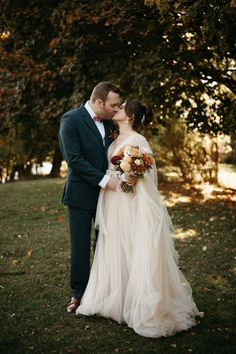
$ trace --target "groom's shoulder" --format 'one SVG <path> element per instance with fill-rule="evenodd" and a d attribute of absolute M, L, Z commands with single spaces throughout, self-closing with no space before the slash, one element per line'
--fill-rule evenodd
<path fill-rule="evenodd" d="M 77 116 L 80 111 L 80 107 L 78 108 L 79 107 L 72 109 L 66 112 L 62 115 L 62 117 L 66 117 Z"/>
<path fill-rule="evenodd" d="M 67 120 L 74 119 L 72 120 L 78 119 L 85 114 L 86 110 L 84 106 L 85 105 L 80 105 L 82 106 L 73 109 L 64 113 L 62 116 L 62 120 Z"/>

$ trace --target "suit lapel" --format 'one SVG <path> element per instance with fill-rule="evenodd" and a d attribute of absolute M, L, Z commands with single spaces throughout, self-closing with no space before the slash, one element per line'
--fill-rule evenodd
<path fill-rule="evenodd" d="M 103 146 L 103 142 L 102 137 L 96 125 L 87 111 L 84 107 L 81 110 L 81 117 L 86 125 L 89 127 L 94 134 L 99 140 L 102 144 Z"/>

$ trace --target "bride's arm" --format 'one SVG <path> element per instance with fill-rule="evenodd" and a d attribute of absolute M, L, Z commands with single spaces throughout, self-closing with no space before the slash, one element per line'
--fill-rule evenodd
<path fill-rule="evenodd" d="M 134 140 L 132 143 L 132 145 L 139 146 L 140 148 L 144 148 L 148 150 L 150 153 L 154 153 L 153 152 L 150 146 L 150 145 L 144 136 L 140 134 L 136 134 L 138 135 L 134 135 Z M 157 176 L 157 171 L 155 159 L 152 165 L 152 167 L 148 172 L 154 184 L 157 186 L 158 181 Z"/>

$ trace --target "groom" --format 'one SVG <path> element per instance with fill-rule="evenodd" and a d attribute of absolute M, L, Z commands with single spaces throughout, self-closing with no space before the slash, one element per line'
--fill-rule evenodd
<path fill-rule="evenodd" d="M 89 101 L 79 107 L 64 114 L 61 119 L 59 134 L 59 141 L 62 154 L 68 165 L 68 173 L 63 195 L 63 203 L 68 206 L 69 223 L 71 250 L 71 276 L 70 283 L 72 290 L 72 298 L 70 303 L 67 307 L 67 313 L 74 313 L 79 305 L 88 281 L 90 269 L 90 244 L 91 224 L 95 217 L 97 203 L 100 188 L 108 188 L 115 191 L 118 182 L 116 177 L 106 175 L 107 163 L 107 158 L 106 153 L 111 141 L 109 135 L 115 127 L 111 119 L 118 109 L 120 105 L 120 101 L 119 90 L 117 86 L 109 82 L 100 82 L 93 90 Z"/>

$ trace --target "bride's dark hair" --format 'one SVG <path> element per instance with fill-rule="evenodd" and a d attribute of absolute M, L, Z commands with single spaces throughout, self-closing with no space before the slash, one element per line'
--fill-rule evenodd
<path fill-rule="evenodd" d="M 153 116 L 152 110 L 151 110 L 150 106 L 144 105 L 139 102 L 140 101 L 134 100 L 127 100 L 125 106 L 125 111 L 128 117 L 130 118 L 134 118 L 133 125 L 133 129 L 135 130 L 142 126 L 143 125 L 144 126 L 148 125 L 151 121 Z"/>

